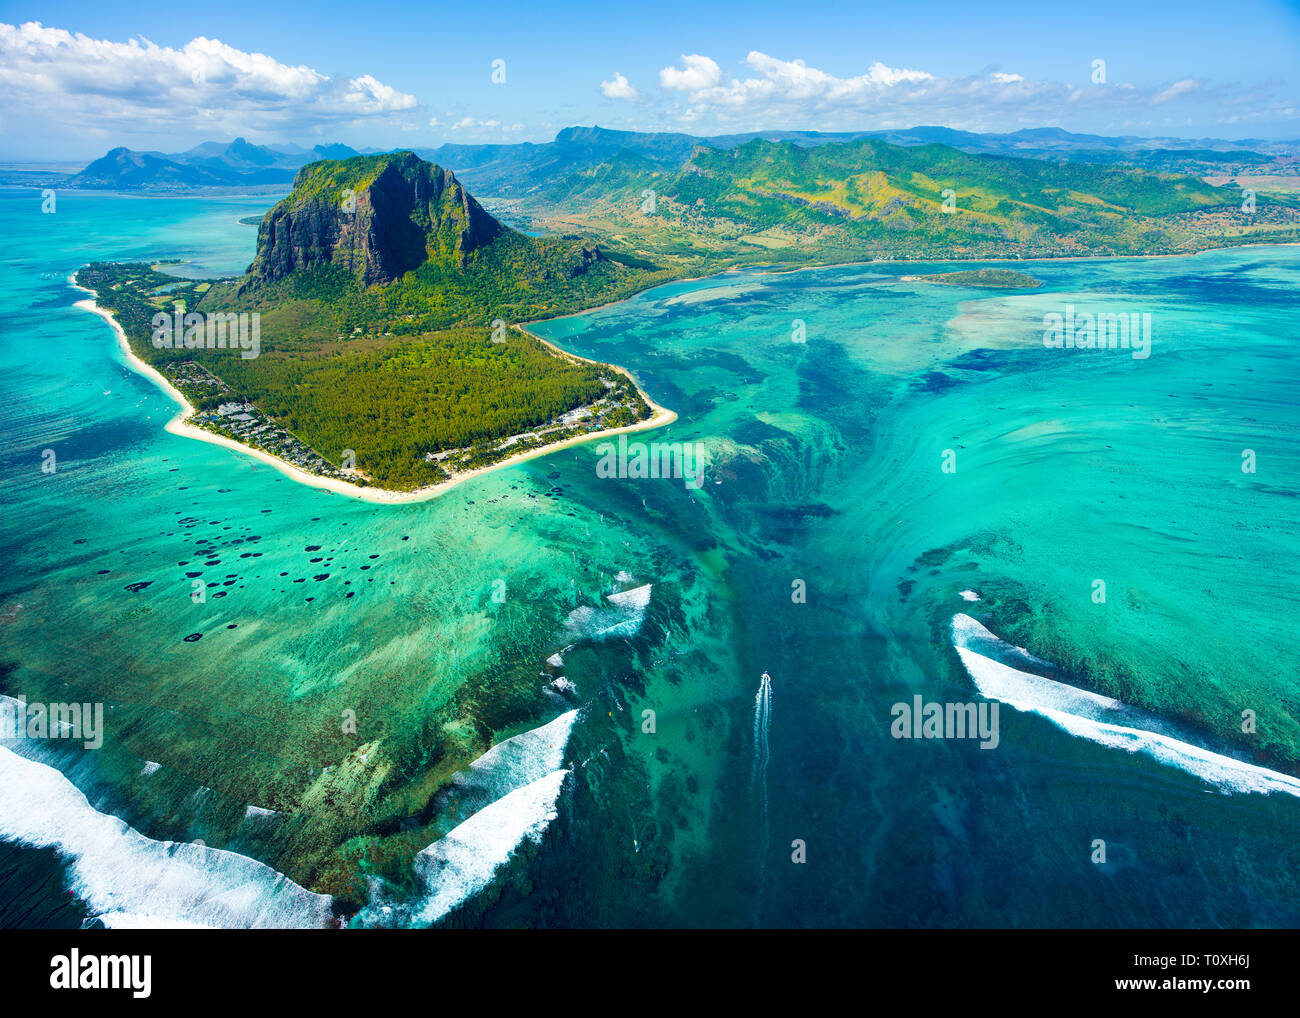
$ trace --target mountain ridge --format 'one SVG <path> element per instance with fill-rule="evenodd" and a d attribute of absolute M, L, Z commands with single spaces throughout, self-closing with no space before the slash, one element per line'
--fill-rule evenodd
<path fill-rule="evenodd" d="M 1259 167 L 1273 164 L 1300 165 L 1300 140 L 1225 139 L 1090 135 L 1070 132 L 1058 127 L 1025 128 L 1009 133 L 980 133 L 934 125 L 888 130 L 835 132 L 785 129 L 707 136 L 676 132 L 645 132 L 576 125 L 560 129 L 550 142 L 466 144 L 454 143 L 412 149 L 418 156 L 451 169 L 479 190 L 494 194 L 520 193 L 526 182 L 596 165 L 625 149 L 657 164 L 681 163 L 697 144 L 716 149 L 734 148 L 756 139 L 791 142 L 805 148 L 873 138 L 906 147 L 939 142 L 972 154 L 1014 155 L 1050 160 L 1114 162 L 1137 166 L 1156 166 L 1195 171 Z M 291 183 L 296 170 L 313 160 L 346 158 L 389 150 L 360 151 L 338 143 L 320 144 L 309 150 L 294 144 L 256 145 L 241 137 L 229 142 L 206 142 L 179 153 L 137 151 L 119 146 L 61 182 L 67 187 L 110 187 L 145 190 Z"/>
<path fill-rule="evenodd" d="M 315 146 L 312 150 L 291 151 L 283 147 L 259 146 L 237 136 L 232 142 L 204 142 L 180 153 L 140 152 L 119 145 L 60 183 L 64 187 L 133 190 L 283 185 L 291 183 L 298 169 L 313 159 L 336 158 L 359 154 L 349 147 L 336 144 Z"/>

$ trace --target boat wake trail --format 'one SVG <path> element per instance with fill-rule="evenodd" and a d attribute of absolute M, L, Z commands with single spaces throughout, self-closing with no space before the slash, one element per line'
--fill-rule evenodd
<path fill-rule="evenodd" d="M 771 713 L 771 677 L 764 671 L 755 700 L 753 730 L 754 734 L 753 761 L 751 776 L 751 792 L 759 805 L 761 822 L 760 863 L 760 881 L 764 872 L 770 837 L 768 801 L 767 770 L 770 757 L 769 732 Z"/>

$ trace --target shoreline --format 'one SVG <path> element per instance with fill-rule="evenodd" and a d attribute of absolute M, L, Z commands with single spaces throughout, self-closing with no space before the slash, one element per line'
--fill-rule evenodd
<path fill-rule="evenodd" d="M 642 398 L 653 412 L 650 420 L 654 420 L 664 414 L 663 425 L 672 424 L 677 418 L 677 414 L 652 400 L 629 369 L 610 362 L 595 361 L 567 351 L 529 329 L 528 326 L 559 319 L 544 319 L 517 324 L 514 328 L 538 342 L 559 356 L 582 363 L 611 367 L 627 376 Z M 572 317 L 598 310 L 598 308 L 593 308 L 560 317 Z M 609 302 L 598 307 L 609 307 L 620 303 L 629 298 L 624 298 L 617 301 Z M 635 430 L 642 430 L 647 421 L 629 427 Z M 611 429 L 608 434 L 618 434 L 628 429 Z"/>
<path fill-rule="evenodd" d="M 729 266 L 701 276 L 680 277 L 655 284 L 621 298 L 582 310 L 523 323 L 517 328 L 580 316 L 625 302 L 663 287 L 684 283 L 695 283 L 731 274 L 781 275 L 826 269 L 848 268 L 880 264 L 927 264 L 931 265 L 1004 264 L 1055 264 L 1081 261 L 1138 259 L 1189 258 L 1213 252 L 1251 248 L 1300 247 L 1300 241 L 1273 241 L 1269 242 L 1203 248 L 1193 251 L 1153 254 L 1087 255 L 1029 258 L 953 258 L 943 259 L 925 258 L 879 258 L 783 267 L 775 263 Z M 543 342 L 548 342 L 530 332 L 528 333 Z M 899 276 L 894 282 L 904 281 Z"/>
<path fill-rule="evenodd" d="M 573 446 L 617 435 L 666 426 L 678 419 L 676 414 L 654 402 L 638 385 L 630 372 L 616 365 L 609 365 L 627 376 L 652 411 L 651 417 L 632 425 L 576 436 L 516 454 L 498 462 L 473 469 L 432 485 L 409 492 L 360 486 L 350 482 L 309 473 L 267 452 L 187 423 L 196 410 L 159 370 L 138 357 L 131 349 L 124 330 L 110 311 L 97 305 L 97 292 L 78 283 L 74 272 L 67 280 L 72 287 L 92 295 L 89 299 L 74 302 L 74 307 L 98 315 L 112 327 L 127 366 L 154 383 L 182 408 L 163 426 L 166 432 L 220 446 L 253 458 L 277 470 L 297 483 L 378 504 L 400 504 L 425 501 L 439 496 L 463 482 L 494 470 L 517 464 Z M 582 358 L 520 328 L 525 333 L 564 357 L 587 363 L 601 363 Z"/>
<path fill-rule="evenodd" d="M 821 269 L 844 268 L 878 264 L 952 264 L 957 265 L 986 263 L 991 264 L 1056 264 L 1081 261 L 1102 260 L 1118 261 L 1129 259 L 1189 258 L 1213 252 L 1265 247 L 1300 247 L 1300 241 L 1276 242 L 1209 247 L 1194 251 L 1152 254 L 1117 254 L 1075 255 L 1059 257 L 1021 258 L 884 258 L 810 265 L 800 265 L 787 268 L 771 267 L 734 267 L 720 270 L 708 276 L 677 280 L 671 282 L 697 281 L 732 272 L 745 272 L 761 274 L 784 274 Z M 588 312 L 584 311 L 558 317 L 570 317 Z"/>
<path fill-rule="evenodd" d="M 164 425 L 165 432 L 218 445 L 261 461 L 298 483 L 377 504 L 402 504 L 425 501 L 440 496 L 458 484 L 491 471 L 531 460 L 563 449 L 612 436 L 670 426 L 677 418 L 677 414 L 652 400 L 629 370 L 617 364 L 607 365 L 626 375 L 652 411 L 651 418 L 625 427 L 576 436 L 527 451 L 408 493 L 361 486 L 346 481 L 311 474 L 269 453 L 186 423 L 186 419 L 196 412 L 186 399 L 160 372 L 134 354 L 121 326 L 110 312 L 96 304 L 97 292 L 77 283 L 75 271 L 66 278 L 69 285 L 91 295 L 91 299 L 74 302 L 74 307 L 99 315 L 112 326 L 128 367 L 150 380 L 184 408 Z M 1105 259 L 1194 257 L 1204 253 L 1252 247 L 1300 247 L 1300 242 L 1274 242 L 1207 248 L 1191 252 L 1139 255 L 1083 255 L 1060 258 L 1016 259 L 877 259 L 787 267 L 728 267 L 704 276 L 671 279 L 604 304 L 563 315 L 516 324 L 513 328 L 541 343 L 561 357 L 589 364 L 605 364 L 568 352 L 530 330 L 528 326 L 570 318 L 611 307 L 665 286 L 703 281 L 730 274 L 772 275 L 879 264 L 1055 263 Z"/>

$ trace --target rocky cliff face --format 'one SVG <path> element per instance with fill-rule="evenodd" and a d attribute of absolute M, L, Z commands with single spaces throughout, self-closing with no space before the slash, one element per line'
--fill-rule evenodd
<path fill-rule="evenodd" d="M 594 265 L 609 261 L 594 243 L 582 242 L 569 252 L 567 256 L 567 265 L 569 276 L 574 277 L 586 274 Z"/>
<path fill-rule="evenodd" d="M 259 229 L 257 254 L 241 290 L 284 277 L 297 270 L 325 264 L 342 266 L 366 286 L 391 282 L 430 259 L 464 267 L 467 258 L 506 229 L 477 203 L 450 172 L 406 152 L 307 165 L 295 177 L 294 191 L 265 216 Z"/>

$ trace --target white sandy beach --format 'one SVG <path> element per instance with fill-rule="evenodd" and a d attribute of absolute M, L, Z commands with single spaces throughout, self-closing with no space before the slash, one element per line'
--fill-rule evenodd
<path fill-rule="evenodd" d="M 437 497 L 470 478 L 574 446 L 605 439 L 610 436 L 662 427 L 676 421 L 676 414 L 658 405 L 642 392 L 642 397 L 653 412 L 651 417 L 633 425 L 573 437 L 538 448 L 525 451 L 493 464 L 462 473 L 445 481 L 409 492 L 398 492 L 377 488 L 363 487 L 340 479 L 323 477 L 307 472 L 271 454 L 187 423 L 196 410 L 166 377 L 133 353 L 123 329 L 111 313 L 97 304 L 94 298 L 95 292 L 77 283 L 74 275 L 68 278 L 69 285 L 93 295 L 90 299 L 76 302 L 74 306 L 101 316 L 110 324 L 116 334 L 123 357 L 131 368 L 152 381 L 180 406 L 181 410 L 165 424 L 165 430 L 173 434 L 219 445 L 267 464 L 298 483 L 375 503 L 392 504 L 419 502 Z M 535 335 L 534 338 L 567 359 L 593 363 L 561 349 Z M 618 368 L 631 378 L 631 372 Z"/>

